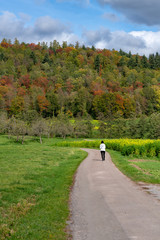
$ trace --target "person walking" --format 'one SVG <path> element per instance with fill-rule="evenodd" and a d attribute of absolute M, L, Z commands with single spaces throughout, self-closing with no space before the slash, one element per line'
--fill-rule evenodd
<path fill-rule="evenodd" d="M 106 146 L 103 141 L 101 141 L 100 148 L 100 149 L 102 160 L 103 162 L 105 159 L 105 152 Z"/>

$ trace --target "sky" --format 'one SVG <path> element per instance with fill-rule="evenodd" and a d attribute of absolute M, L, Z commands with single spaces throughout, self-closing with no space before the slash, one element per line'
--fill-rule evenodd
<path fill-rule="evenodd" d="M 78 41 L 82 45 L 89 47 L 94 46 L 100 49 L 114 49 L 119 51 L 121 49 L 126 52 L 131 51 L 132 54 L 136 54 L 149 56 L 149 54 L 160 52 L 160 0 L 76 0 L 4 0 L 0 0 L 0 41 L 4 38 L 11 39 L 13 42 L 16 37 L 21 42 L 31 43 L 46 42 L 50 43 L 56 40 L 61 44 L 65 41 L 69 44 L 74 44 Z"/>

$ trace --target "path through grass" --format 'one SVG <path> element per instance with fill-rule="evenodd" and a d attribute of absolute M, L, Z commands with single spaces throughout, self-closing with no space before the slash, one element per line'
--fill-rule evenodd
<path fill-rule="evenodd" d="M 105 145 L 106 143 L 107 150 L 111 155 L 112 160 L 115 164 L 122 172 L 133 180 L 138 181 L 150 183 L 155 183 L 160 184 L 160 150 L 159 152 L 160 146 L 160 140 L 154 140 L 146 139 L 148 140 L 136 139 L 137 140 L 129 139 L 104 139 Z M 63 142 L 59 143 L 55 143 L 58 147 L 61 143 L 61 146 L 76 147 L 93 148 L 98 149 L 101 141 L 100 139 L 92 139 L 75 141 L 74 138 L 71 142 L 67 140 Z"/>

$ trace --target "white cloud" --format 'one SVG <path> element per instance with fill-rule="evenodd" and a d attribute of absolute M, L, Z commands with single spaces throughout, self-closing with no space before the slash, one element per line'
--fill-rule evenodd
<path fill-rule="evenodd" d="M 93 31 L 85 31 L 83 34 L 83 35 L 86 39 L 86 43 L 91 46 L 92 45 L 93 45 L 97 48 L 102 48 L 114 49 L 118 50 L 122 49 L 127 52 L 131 51 L 134 53 L 138 53 L 139 51 L 143 52 L 146 48 L 146 44 L 144 40 L 144 39 L 139 36 L 134 36 L 133 34 L 127 33 L 123 31 L 119 31 L 111 32 L 107 29 L 99 29 L 101 30 Z"/>
<path fill-rule="evenodd" d="M 13 40 L 14 39 L 18 37 L 19 41 L 30 42 L 48 41 L 49 42 L 55 39 L 57 39 L 61 42 L 69 40 L 71 41 L 75 40 L 76 42 L 78 39 L 71 31 L 69 26 L 65 24 L 64 24 L 60 21 L 52 18 L 48 16 L 44 16 L 37 19 L 33 25 L 34 26 L 28 26 L 26 27 L 27 16 L 20 14 L 20 18 L 16 18 L 18 17 L 12 13 L 8 12 L 3 12 L 3 13 L 0 17 L 0 33 L 1 39 L 5 38 Z M 24 22 L 24 18 L 25 16 L 25 20 Z"/>
<path fill-rule="evenodd" d="M 131 35 L 135 37 L 141 38 L 145 43 L 146 45 L 146 47 L 142 52 L 141 48 L 139 51 L 140 53 L 148 55 L 148 54 L 153 53 L 160 52 L 160 40 L 159 42 L 160 36 L 160 31 L 156 32 L 148 31 L 134 31 L 130 32 Z"/>
<path fill-rule="evenodd" d="M 20 35 L 23 31 L 24 26 L 24 22 L 22 20 L 17 18 L 14 14 L 7 11 L 6 11 L 1 15 L 0 16 L 0 36 L 3 38 L 10 38 L 12 36 L 16 37 L 17 34 L 18 35 Z M 16 35 L 14 34 L 16 33 Z"/>
<path fill-rule="evenodd" d="M 130 51 L 134 54 L 144 55 L 148 56 L 153 53 L 160 52 L 160 40 L 159 42 L 160 36 L 160 31 L 158 32 L 146 31 L 133 31 L 128 33 L 123 31 L 119 31 L 111 32 L 107 29 L 99 29 L 101 30 L 93 31 L 85 31 L 83 34 L 86 40 L 86 44 L 90 46 L 94 45 L 97 48 L 104 49 L 102 48 L 119 50 L 121 49 L 126 52 Z"/>

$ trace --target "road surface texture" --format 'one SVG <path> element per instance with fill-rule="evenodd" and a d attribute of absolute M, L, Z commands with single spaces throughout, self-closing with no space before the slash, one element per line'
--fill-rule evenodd
<path fill-rule="evenodd" d="M 88 156 L 81 164 L 78 169 L 75 179 L 75 183 L 71 195 L 71 214 L 70 229 L 72 234 L 73 240 L 160 240 L 160 201 L 158 200 L 150 194 L 143 190 L 141 186 L 133 182 L 121 173 L 112 162 L 108 153 L 106 153 L 106 160 L 102 162 L 101 159 L 99 150 L 83 149 L 88 152 Z"/>

